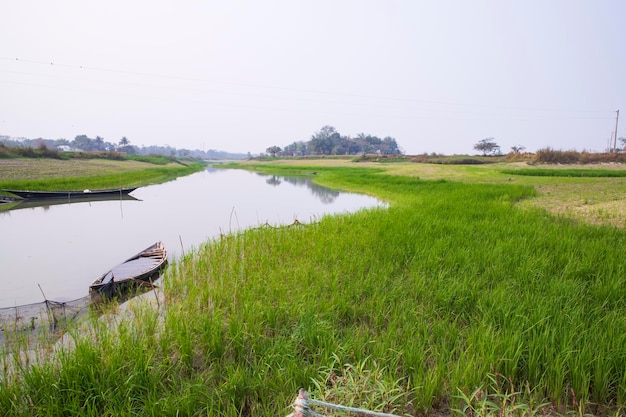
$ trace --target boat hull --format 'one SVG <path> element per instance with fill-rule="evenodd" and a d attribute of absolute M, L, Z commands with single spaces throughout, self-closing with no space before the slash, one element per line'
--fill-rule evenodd
<path fill-rule="evenodd" d="M 77 198 L 63 199 L 59 198 L 49 199 L 32 199 L 16 198 L 4 201 L 0 199 L 0 212 L 5 211 L 41 207 L 49 207 L 57 205 L 77 204 L 86 203 L 112 201 L 139 201 L 138 199 L 128 194 L 123 194 L 121 195 L 93 196 Z"/>
<path fill-rule="evenodd" d="M 161 242 L 157 242 L 103 274 L 90 285 L 90 294 L 93 300 L 97 301 L 117 297 L 122 297 L 135 290 L 142 288 L 153 288 L 152 282 L 158 278 L 167 264 L 167 254 L 164 246 Z"/>
<path fill-rule="evenodd" d="M 87 198 L 110 197 L 126 195 L 137 189 L 139 187 L 133 187 L 129 188 L 111 189 L 102 190 L 66 191 L 40 191 L 18 190 L 12 190 L 4 189 L 3 192 L 10 193 L 24 199 L 32 200 L 37 199 L 64 199 L 69 200 Z"/>

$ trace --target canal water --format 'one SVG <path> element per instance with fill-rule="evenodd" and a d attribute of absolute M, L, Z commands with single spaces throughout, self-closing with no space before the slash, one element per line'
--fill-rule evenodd
<path fill-rule="evenodd" d="M 164 241 L 170 260 L 218 235 L 265 224 L 278 225 L 290 224 L 297 220 L 303 223 L 313 222 L 325 215 L 357 211 L 362 208 L 380 206 L 380 201 L 367 196 L 335 191 L 313 184 L 310 178 L 294 178 L 263 175 L 242 170 L 209 168 L 204 171 L 162 184 L 142 187 L 131 193 L 131 199 L 90 202 L 74 202 L 44 206 L 18 208 L 0 213 L 0 308 L 44 301 L 42 291 L 48 299 L 63 301 L 73 300 L 87 295 L 89 284 L 107 270 L 157 241 Z"/>

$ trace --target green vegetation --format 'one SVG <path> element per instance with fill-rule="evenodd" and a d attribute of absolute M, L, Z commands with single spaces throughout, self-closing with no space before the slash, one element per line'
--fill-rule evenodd
<path fill-rule="evenodd" d="M 382 138 L 368 134 L 360 133 L 354 138 L 342 135 L 332 126 L 326 125 L 312 135 L 308 142 L 300 141 L 294 142 L 286 146 L 282 149 L 278 146 L 270 146 L 265 151 L 272 157 L 281 156 L 286 157 L 320 155 L 357 155 L 362 153 L 371 154 L 398 155 L 402 153 L 395 139 L 389 136 Z"/>
<path fill-rule="evenodd" d="M 35 158 L 44 159 L 48 158 L 61 160 L 80 159 L 97 159 L 126 161 L 139 161 L 154 164 L 162 165 L 179 162 L 177 158 L 163 155 L 149 155 L 127 154 L 123 152 L 109 151 L 98 151 L 86 152 L 80 151 L 64 152 L 54 149 L 49 149 L 44 143 L 36 148 L 30 147 L 8 147 L 0 142 L 0 159 L 21 158 Z"/>
<path fill-rule="evenodd" d="M 204 169 L 206 164 L 200 161 L 166 161 L 170 158 L 158 156 L 141 157 L 135 156 L 127 160 L 113 160 L 106 158 L 82 159 L 74 159 L 63 161 L 52 159 L 33 159 L 27 158 L 4 160 L 0 160 L 0 189 L 39 190 L 72 190 L 122 188 L 163 182 Z"/>
<path fill-rule="evenodd" d="M 136 155 L 130 154 L 124 156 L 124 160 L 131 160 L 145 162 L 158 165 L 165 165 L 171 163 L 183 163 L 178 159 L 162 155 Z"/>
<path fill-rule="evenodd" d="M 626 163 L 626 152 L 620 152 L 604 153 L 555 150 L 549 148 L 541 149 L 534 154 L 521 152 L 524 148 L 523 146 L 513 146 L 512 151 L 504 155 L 500 152 L 500 147 L 490 138 L 479 141 L 477 150 L 481 151 L 484 155 L 446 155 L 434 153 L 430 154 L 406 155 L 381 152 L 363 151 L 352 157 L 354 162 L 369 162 L 386 163 L 407 162 L 433 164 L 467 165 L 492 164 L 507 162 L 525 162 L 539 164 L 579 164 L 583 165 L 596 164 L 621 164 Z M 295 160 L 301 159 L 322 158 L 326 160 L 331 159 L 345 159 L 345 154 L 334 152 L 316 155 L 307 152 L 303 142 L 301 147 L 297 151 L 287 147 L 281 152 L 279 147 L 268 148 L 269 157 L 263 156 L 254 159 L 258 161 L 271 161 L 276 160 L 276 155 L 281 155 L 281 159 L 289 158 Z"/>
<path fill-rule="evenodd" d="M 519 208 L 519 204 L 539 195 L 533 186 L 503 181 L 495 170 L 484 183 L 421 179 L 411 174 L 389 175 L 390 166 L 338 166 L 270 164 L 247 167 L 281 173 L 314 173 L 319 184 L 376 195 L 390 203 L 390 207 L 322 218 L 318 223 L 279 228 L 260 228 L 214 238 L 168 268 L 165 281 L 165 303 L 159 310 L 138 309 L 131 320 L 113 328 L 94 320 L 93 338 L 72 334 L 76 347 L 41 365 L 22 369 L 14 382 L 8 382 L 6 365 L 0 388 L 0 409 L 11 415 L 287 415 L 298 388 L 305 387 L 313 397 L 405 415 L 454 409 L 472 415 L 623 414 L 626 403 L 626 268 L 623 259 L 626 231 L 615 227 L 587 225 L 531 207 Z M 476 179 L 486 176 L 481 166 L 471 166 Z"/>
<path fill-rule="evenodd" d="M 0 143 L 0 158 L 42 158 L 65 159 L 69 159 L 70 155 L 54 150 L 50 150 L 45 146 L 41 146 L 36 148 L 28 147 L 25 148 L 9 147 L 2 143 Z"/>

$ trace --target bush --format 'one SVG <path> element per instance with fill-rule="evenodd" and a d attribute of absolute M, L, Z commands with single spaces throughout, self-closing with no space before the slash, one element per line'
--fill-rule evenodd
<path fill-rule="evenodd" d="M 567 164 L 581 164 L 604 163 L 626 163 L 626 153 L 595 153 L 584 151 L 580 152 L 573 150 L 565 151 L 548 148 L 537 150 L 535 162 L 542 163 Z"/>

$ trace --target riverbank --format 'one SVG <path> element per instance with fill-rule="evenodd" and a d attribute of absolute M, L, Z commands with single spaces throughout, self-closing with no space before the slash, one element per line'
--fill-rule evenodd
<path fill-rule="evenodd" d="M 61 366 L 43 366 L 24 371 L 22 384 L 5 385 L 0 392 L 0 406 L 13 413 L 102 415 L 106 414 L 287 415 L 297 389 L 303 386 L 317 399 L 399 414 L 446 413 L 459 409 L 518 415 L 525 411 L 543 414 L 574 412 L 619 415 L 626 403 L 626 371 L 622 365 L 626 352 L 626 317 L 622 306 L 626 295 L 622 257 L 626 232 L 613 226 L 594 226 L 524 205 L 541 194 L 523 178 L 496 172 L 468 172 L 461 181 L 420 179 L 415 175 L 398 175 L 406 167 L 294 165 L 284 164 L 264 165 L 265 170 L 315 172 L 316 181 L 324 185 L 379 196 L 391 206 L 325 218 L 314 224 L 279 228 L 262 228 L 222 236 L 206 243 L 168 268 L 164 285 L 164 309 L 143 311 L 131 324 L 97 329 L 97 340 L 80 340 L 73 352 L 61 356 Z M 574 184 L 572 179 L 558 179 L 563 183 Z"/>
<path fill-rule="evenodd" d="M 330 158 L 322 159 L 282 160 L 263 162 L 253 160 L 240 162 L 235 166 L 262 171 L 268 169 L 273 172 L 301 173 L 315 172 L 318 167 L 363 167 L 382 170 L 389 174 L 434 181 L 444 180 L 464 183 L 485 184 L 515 184 L 533 187 L 538 193 L 531 199 L 526 199 L 518 202 L 518 207 L 530 209 L 544 209 L 553 214 L 592 224 L 616 226 L 622 228 L 626 227 L 626 177 L 616 177 L 609 174 L 616 172 L 626 172 L 626 164 L 604 163 L 580 165 L 554 164 L 540 164 L 533 166 L 525 162 L 505 162 L 477 165 L 428 164 L 404 162 L 400 163 L 356 162 L 349 159 Z M 584 175 L 554 176 L 512 175 L 506 171 L 526 169 L 564 171 L 573 169 Z M 325 186 L 342 187 L 341 181 L 325 179 Z M 608 176 L 585 176 L 584 172 L 608 172 Z M 362 192 L 368 192 L 365 188 Z"/>
<path fill-rule="evenodd" d="M 68 160 L 25 158 L 12 158 L 8 159 L 0 159 L 0 190 L 4 189 L 53 191 L 58 190 L 110 189 L 142 186 L 163 182 L 204 169 L 207 165 L 203 161 L 193 160 L 169 160 L 169 162 L 158 159 L 154 162 L 131 160 L 116 160 L 96 158 L 90 159 L 72 159 Z"/>

